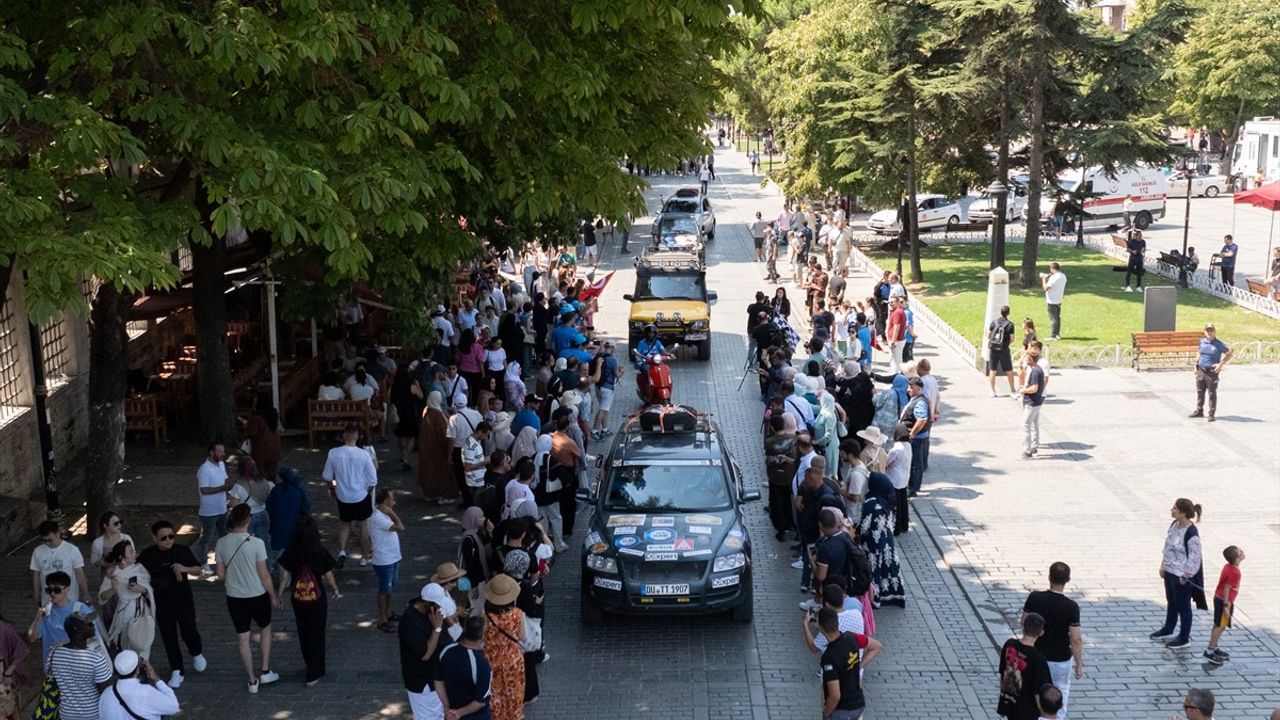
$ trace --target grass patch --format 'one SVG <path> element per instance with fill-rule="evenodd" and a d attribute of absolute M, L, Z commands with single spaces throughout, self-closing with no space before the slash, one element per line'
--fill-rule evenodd
<path fill-rule="evenodd" d="M 1143 329 L 1143 294 L 1123 292 L 1124 275 L 1110 270 L 1120 262 L 1095 251 L 1068 246 L 1044 245 L 1039 252 L 1041 272 L 1047 272 L 1049 262 L 1058 261 L 1068 279 L 1062 312 L 1062 345 L 1130 345 L 1132 333 Z M 909 288 L 924 300 L 933 311 L 975 345 L 981 347 L 986 298 L 989 247 L 988 243 L 930 245 L 922 249 L 922 263 L 926 281 Z M 1229 344 L 1255 340 L 1280 341 L 1280 322 L 1192 289 L 1178 291 L 1177 329 L 1195 331 L 1211 321 L 1217 326 L 1219 335 Z M 1007 262 L 1011 266 L 1010 317 L 1019 328 L 1023 317 L 1032 318 L 1042 339 L 1049 335 L 1049 322 L 1042 290 L 1017 288 L 1017 268 L 1024 246 L 1010 243 L 1006 249 Z M 871 255 L 884 269 L 893 267 L 897 253 L 875 252 Z M 1175 285 L 1173 281 L 1149 272 L 1143 279 L 1154 285 Z"/>

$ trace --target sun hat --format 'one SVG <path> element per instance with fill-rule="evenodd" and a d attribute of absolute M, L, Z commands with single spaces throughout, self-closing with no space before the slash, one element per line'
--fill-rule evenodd
<path fill-rule="evenodd" d="M 445 562 L 438 566 L 435 573 L 429 578 L 432 583 L 443 584 L 457 580 L 466 575 L 465 571 L 461 570 L 454 562 Z"/>
<path fill-rule="evenodd" d="M 856 433 L 857 436 L 876 445 L 883 445 L 889 438 L 882 433 L 878 427 L 872 425 Z"/>
<path fill-rule="evenodd" d="M 485 601 L 493 605 L 500 606 L 510 605 L 516 601 L 520 591 L 520 587 L 514 579 L 503 573 L 499 573 L 485 585 Z"/>

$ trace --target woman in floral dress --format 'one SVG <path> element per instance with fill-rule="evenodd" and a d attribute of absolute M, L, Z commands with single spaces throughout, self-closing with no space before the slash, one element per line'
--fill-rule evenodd
<path fill-rule="evenodd" d="M 893 534 L 895 499 L 894 487 L 888 477 L 881 472 L 873 472 L 869 475 L 867 496 L 862 509 L 862 517 L 858 525 L 858 538 L 867 551 L 872 571 L 872 585 L 874 592 L 874 607 L 879 608 L 889 604 L 905 608 L 905 590 L 902 580 L 900 565 Z"/>
<path fill-rule="evenodd" d="M 508 575 L 499 573 L 485 585 L 485 655 L 492 670 L 490 709 L 493 720 L 524 720 L 525 673 L 523 652 L 520 643 L 523 633 L 524 613 L 514 605 L 520 594 L 520 585 Z"/>

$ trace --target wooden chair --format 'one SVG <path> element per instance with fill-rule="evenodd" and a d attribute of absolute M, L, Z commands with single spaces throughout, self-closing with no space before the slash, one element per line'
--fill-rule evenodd
<path fill-rule="evenodd" d="M 147 431 L 152 433 L 157 448 L 163 442 L 167 442 L 167 422 L 165 418 L 159 411 L 157 397 L 146 397 L 145 398 L 127 399 L 125 403 L 125 430 Z"/>
<path fill-rule="evenodd" d="M 323 432 L 340 432 L 350 423 L 358 424 L 364 438 L 370 438 L 370 432 L 373 421 L 373 414 L 368 401 L 338 400 L 324 401 L 313 399 L 308 399 L 308 424 L 309 446 L 314 448 L 316 434 Z"/>

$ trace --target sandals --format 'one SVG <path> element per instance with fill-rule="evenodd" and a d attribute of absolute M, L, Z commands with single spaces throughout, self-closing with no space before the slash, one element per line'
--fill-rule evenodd
<path fill-rule="evenodd" d="M 389 622 L 379 622 L 376 626 L 379 631 L 390 634 L 395 632 L 391 627 Z"/>

